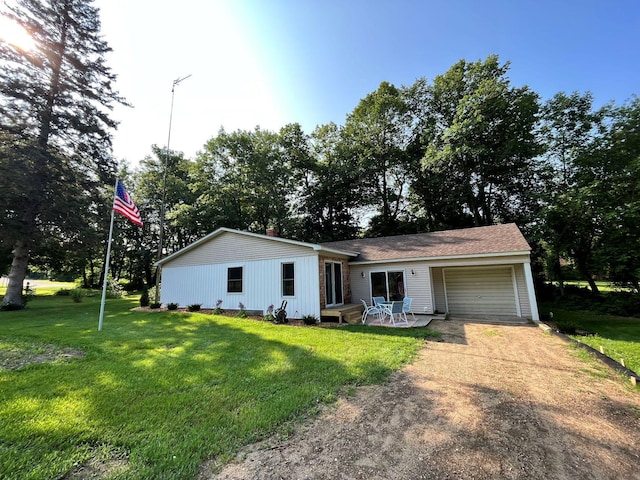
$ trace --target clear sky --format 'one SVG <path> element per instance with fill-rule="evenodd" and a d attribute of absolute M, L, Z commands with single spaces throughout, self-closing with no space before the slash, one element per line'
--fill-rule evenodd
<path fill-rule="evenodd" d="M 592 91 L 598 106 L 613 100 L 620 104 L 640 92 L 640 2 L 636 0 L 275 0 L 186 0 L 168 2 L 155 0 L 95 0 L 100 10 L 105 38 L 114 50 L 107 60 L 118 77 L 117 88 L 135 108 L 117 108 L 113 116 L 121 122 L 114 138 L 114 154 L 134 164 L 151 152 L 152 143 L 164 147 L 168 138 L 172 80 L 192 75 L 176 87 L 170 147 L 192 158 L 222 126 L 227 131 L 255 128 L 278 130 L 287 123 L 299 122 L 308 134 L 318 125 L 333 121 L 340 125 L 363 97 L 375 90 L 383 80 L 399 86 L 412 84 L 417 78 L 441 75 L 459 60 L 477 61 L 497 53 L 502 61 L 511 61 L 509 76 L 514 86 L 528 85 L 545 99 L 560 91 Z"/>

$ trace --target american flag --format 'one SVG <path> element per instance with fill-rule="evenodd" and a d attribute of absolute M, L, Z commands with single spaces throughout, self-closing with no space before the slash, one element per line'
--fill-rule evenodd
<path fill-rule="evenodd" d="M 121 182 L 117 181 L 117 185 L 115 195 L 114 197 L 113 210 L 128 218 L 131 222 L 139 226 L 143 225 L 139 211 L 124 187 Z"/>

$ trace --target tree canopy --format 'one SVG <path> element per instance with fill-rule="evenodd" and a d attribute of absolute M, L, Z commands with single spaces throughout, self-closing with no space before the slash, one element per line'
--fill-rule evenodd
<path fill-rule="evenodd" d="M 91 0 L 21 0 L 5 14 L 31 33 L 35 41 L 35 49 L 27 51 L 8 43 L 0 43 L 0 134 L 3 140 L 0 161 L 0 172 L 7 181 L 0 194 L 3 222 L 1 232 L 2 244 L 13 249 L 8 289 L 2 303 L 21 304 L 21 291 L 30 256 L 38 250 L 89 251 L 96 245 L 78 245 L 85 241 L 96 241 L 96 236 L 83 234 L 88 229 L 99 230 L 100 216 L 104 210 L 104 198 L 100 195 L 105 185 L 111 184 L 116 165 L 111 155 L 111 130 L 116 124 L 108 115 L 112 104 L 125 102 L 112 87 L 115 77 L 106 65 L 105 56 L 110 50 L 100 35 L 99 15 Z"/>
<path fill-rule="evenodd" d="M 134 170 L 116 163 L 110 153 L 110 131 L 115 125 L 108 115 L 110 105 L 124 101 L 111 87 L 115 78 L 104 63 L 108 47 L 100 38 L 98 11 L 89 0 L 22 0 L 9 15 L 32 32 L 39 46 L 33 53 L 2 44 L 0 122 L 0 173 L 9 183 L 0 193 L 0 255 L 4 255 L 0 269 L 10 270 L 11 288 L 3 302 L 17 302 L 28 263 L 49 271 L 74 271 L 91 285 L 103 263 L 111 183 L 116 171 L 126 181 L 146 222 L 142 229 L 123 226 L 123 236 L 114 240 L 112 273 L 115 278 L 128 278 L 134 287 L 152 286 L 163 200 L 166 218 L 164 244 L 170 254 L 221 226 L 261 233 L 274 227 L 281 236 L 314 242 L 431 231 L 516 221 L 523 230 L 538 257 L 536 274 L 563 283 L 561 263 L 569 262 L 597 293 L 596 277 L 605 277 L 640 287 L 640 232 L 637 221 L 640 210 L 640 100 L 636 97 L 621 105 L 610 104 L 595 110 L 591 93 L 559 93 L 544 102 L 530 87 L 513 85 L 509 77 L 510 64 L 493 55 L 474 62 L 461 60 L 435 79 L 418 78 L 412 85 L 396 86 L 384 80 L 353 107 L 342 125 L 329 122 L 306 134 L 299 124 L 287 124 L 278 131 L 260 129 L 216 132 L 194 159 L 156 145 Z M 160 189 L 166 174 L 166 192 Z"/>

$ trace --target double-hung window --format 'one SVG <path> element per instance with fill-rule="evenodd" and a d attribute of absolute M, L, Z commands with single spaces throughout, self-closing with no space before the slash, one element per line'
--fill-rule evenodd
<path fill-rule="evenodd" d="M 294 263 L 282 263 L 282 295 L 285 297 L 291 297 L 295 295 L 295 274 Z"/>
<path fill-rule="evenodd" d="M 228 270 L 227 289 L 227 293 L 242 293 L 243 289 L 243 267 L 229 267 Z"/>

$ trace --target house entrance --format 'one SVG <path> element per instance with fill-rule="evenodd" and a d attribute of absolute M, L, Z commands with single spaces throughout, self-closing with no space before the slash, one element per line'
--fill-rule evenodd
<path fill-rule="evenodd" d="M 328 306 L 343 305 L 342 271 L 342 267 L 341 263 L 335 262 L 325 262 L 325 283 L 326 305 Z"/>

